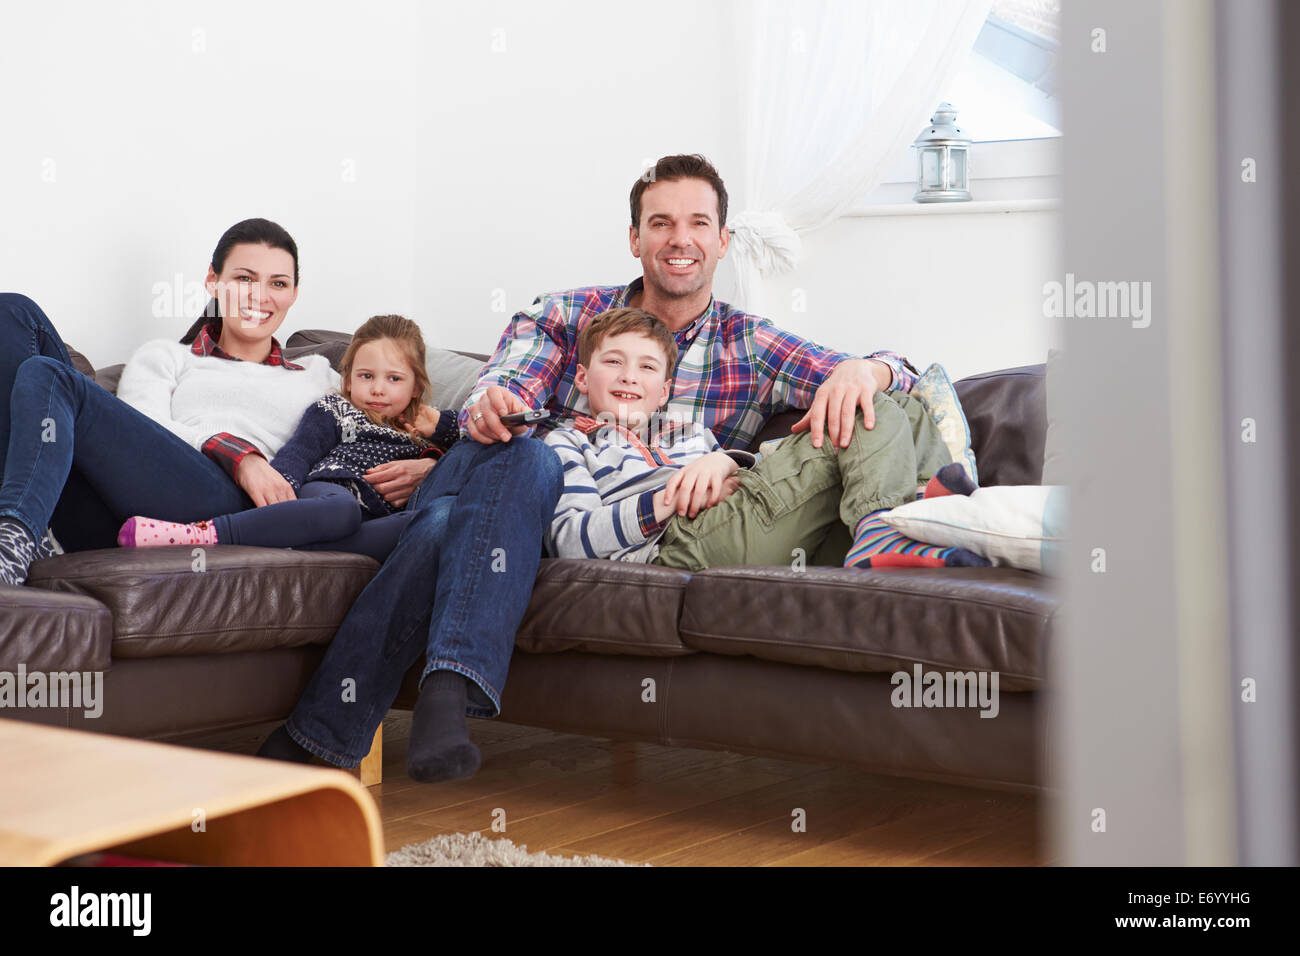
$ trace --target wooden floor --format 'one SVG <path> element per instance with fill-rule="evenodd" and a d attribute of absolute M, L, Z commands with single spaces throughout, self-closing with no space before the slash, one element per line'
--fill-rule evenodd
<path fill-rule="evenodd" d="M 384 782 L 369 789 L 380 808 L 388 852 L 445 833 L 479 831 L 489 838 L 505 837 L 531 851 L 570 856 L 592 854 L 660 866 L 860 866 L 879 865 L 1012 866 L 1045 864 L 1042 798 L 900 779 L 853 770 L 719 752 L 620 742 L 483 720 L 470 720 L 470 735 L 483 752 L 483 765 L 472 779 L 436 785 L 420 784 L 407 778 L 404 767 L 410 712 L 393 711 L 385 721 Z M 230 752 L 253 753 L 275 723 L 187 742 Z M 801 809 L 803 832 L 793 827 Z M 494 820 L 504 820 L 504 830 L 492 828 Z"/>

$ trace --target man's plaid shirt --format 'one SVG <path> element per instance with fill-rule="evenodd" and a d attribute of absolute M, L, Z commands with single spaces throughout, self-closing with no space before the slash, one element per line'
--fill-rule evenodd
<path fill-rule="evenodd" d="M 702 422 L 726 449 L 746 449 L 770 416 L 790 409 L 805 410 L 811 406 L 815 392 L 839 361 L 859 357 L 828 349 L 778 329 L 769 321 L 712 299 L 707 310 L 695 321 L 675 334 L 679 359 L 672 377 L 671 398 L 663 413 L 680 420 Z M 591 413 L 587 398 L 573 385 L 578 363 L 577 339 L 581 330 L 599 313 L 623 306 L 643 288 L 640 276 L 626 287 L 592 287 L 550 294 L 536 299 L 531 310 L 515 314 L 458 416 L 462 431 L 468 426 L 469 410 L 492 384 L 504 386 L 530 408 L 550 408 L 552 421 Z M 875 351 L 864 357 L 882 360 L 894 373 L 889 390 L 909 391 L 919 374 L 906 358 L 892 351 Z"/>

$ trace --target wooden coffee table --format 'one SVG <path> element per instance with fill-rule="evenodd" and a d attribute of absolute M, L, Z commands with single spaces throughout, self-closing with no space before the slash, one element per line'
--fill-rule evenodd
<path fill-rule="evenodd" d="M 6 778 L 0 789 L 0 865 L 49 866 L 92 851 L 204 865 L 380 866 L 384 859 L 382 828 L 375 802 L 355 778 L 341 771 L 0 719 L 0 763 Z"/>

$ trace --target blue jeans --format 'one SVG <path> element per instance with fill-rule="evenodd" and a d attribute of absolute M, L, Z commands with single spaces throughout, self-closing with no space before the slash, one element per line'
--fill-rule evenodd
<path fill-rule="evenodd" d="M 450 669 L 468 678 L 467 716 L 489 718 L 497 715 L 518 627 L 526 610 L 542 555 L 544 534 L 564 486 L 560 458 L 537 438 L 516 438 L 504 444 L 483 445 L 467 438 L 455 444 L 420 485 L 406 508 L 413 515 L 390 556 L 356 601 L 284 727 L 292 740 L 336 766 L 356 767 L 368 751 L 374 734 L 398 694 L 405 673 L 423 656 L 425 664 L 421 681 L 436 669 Z"/>
<path fill-rule="evenodd" d="M 252 503 L 216 463 L 76 370 L 55 328 L 36 303 L 22 295 L 0 293 L 0 516 L 19 520 L 38 540 L 50 526 L 67 551 L 115 547 L 118 528 L 127 517 L 141 513 L 167 520 L 188 522 L 251 507 Z"/>

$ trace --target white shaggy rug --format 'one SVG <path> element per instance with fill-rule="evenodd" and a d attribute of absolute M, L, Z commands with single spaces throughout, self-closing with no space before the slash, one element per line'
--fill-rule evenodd
<path fill-rule="evenodd" d="M 419 844 L 411 844 L 389 854 L 386 859 L 387 866 L 505 866 L 650 866 L 650 864 L 636 864 L 593 855 L 569 858 L 542 853 L 528 853 L 524 845 L 516 846 L 508 839 L 488 839 L 478 831 L 467 833 L 443 834 Z"/>

